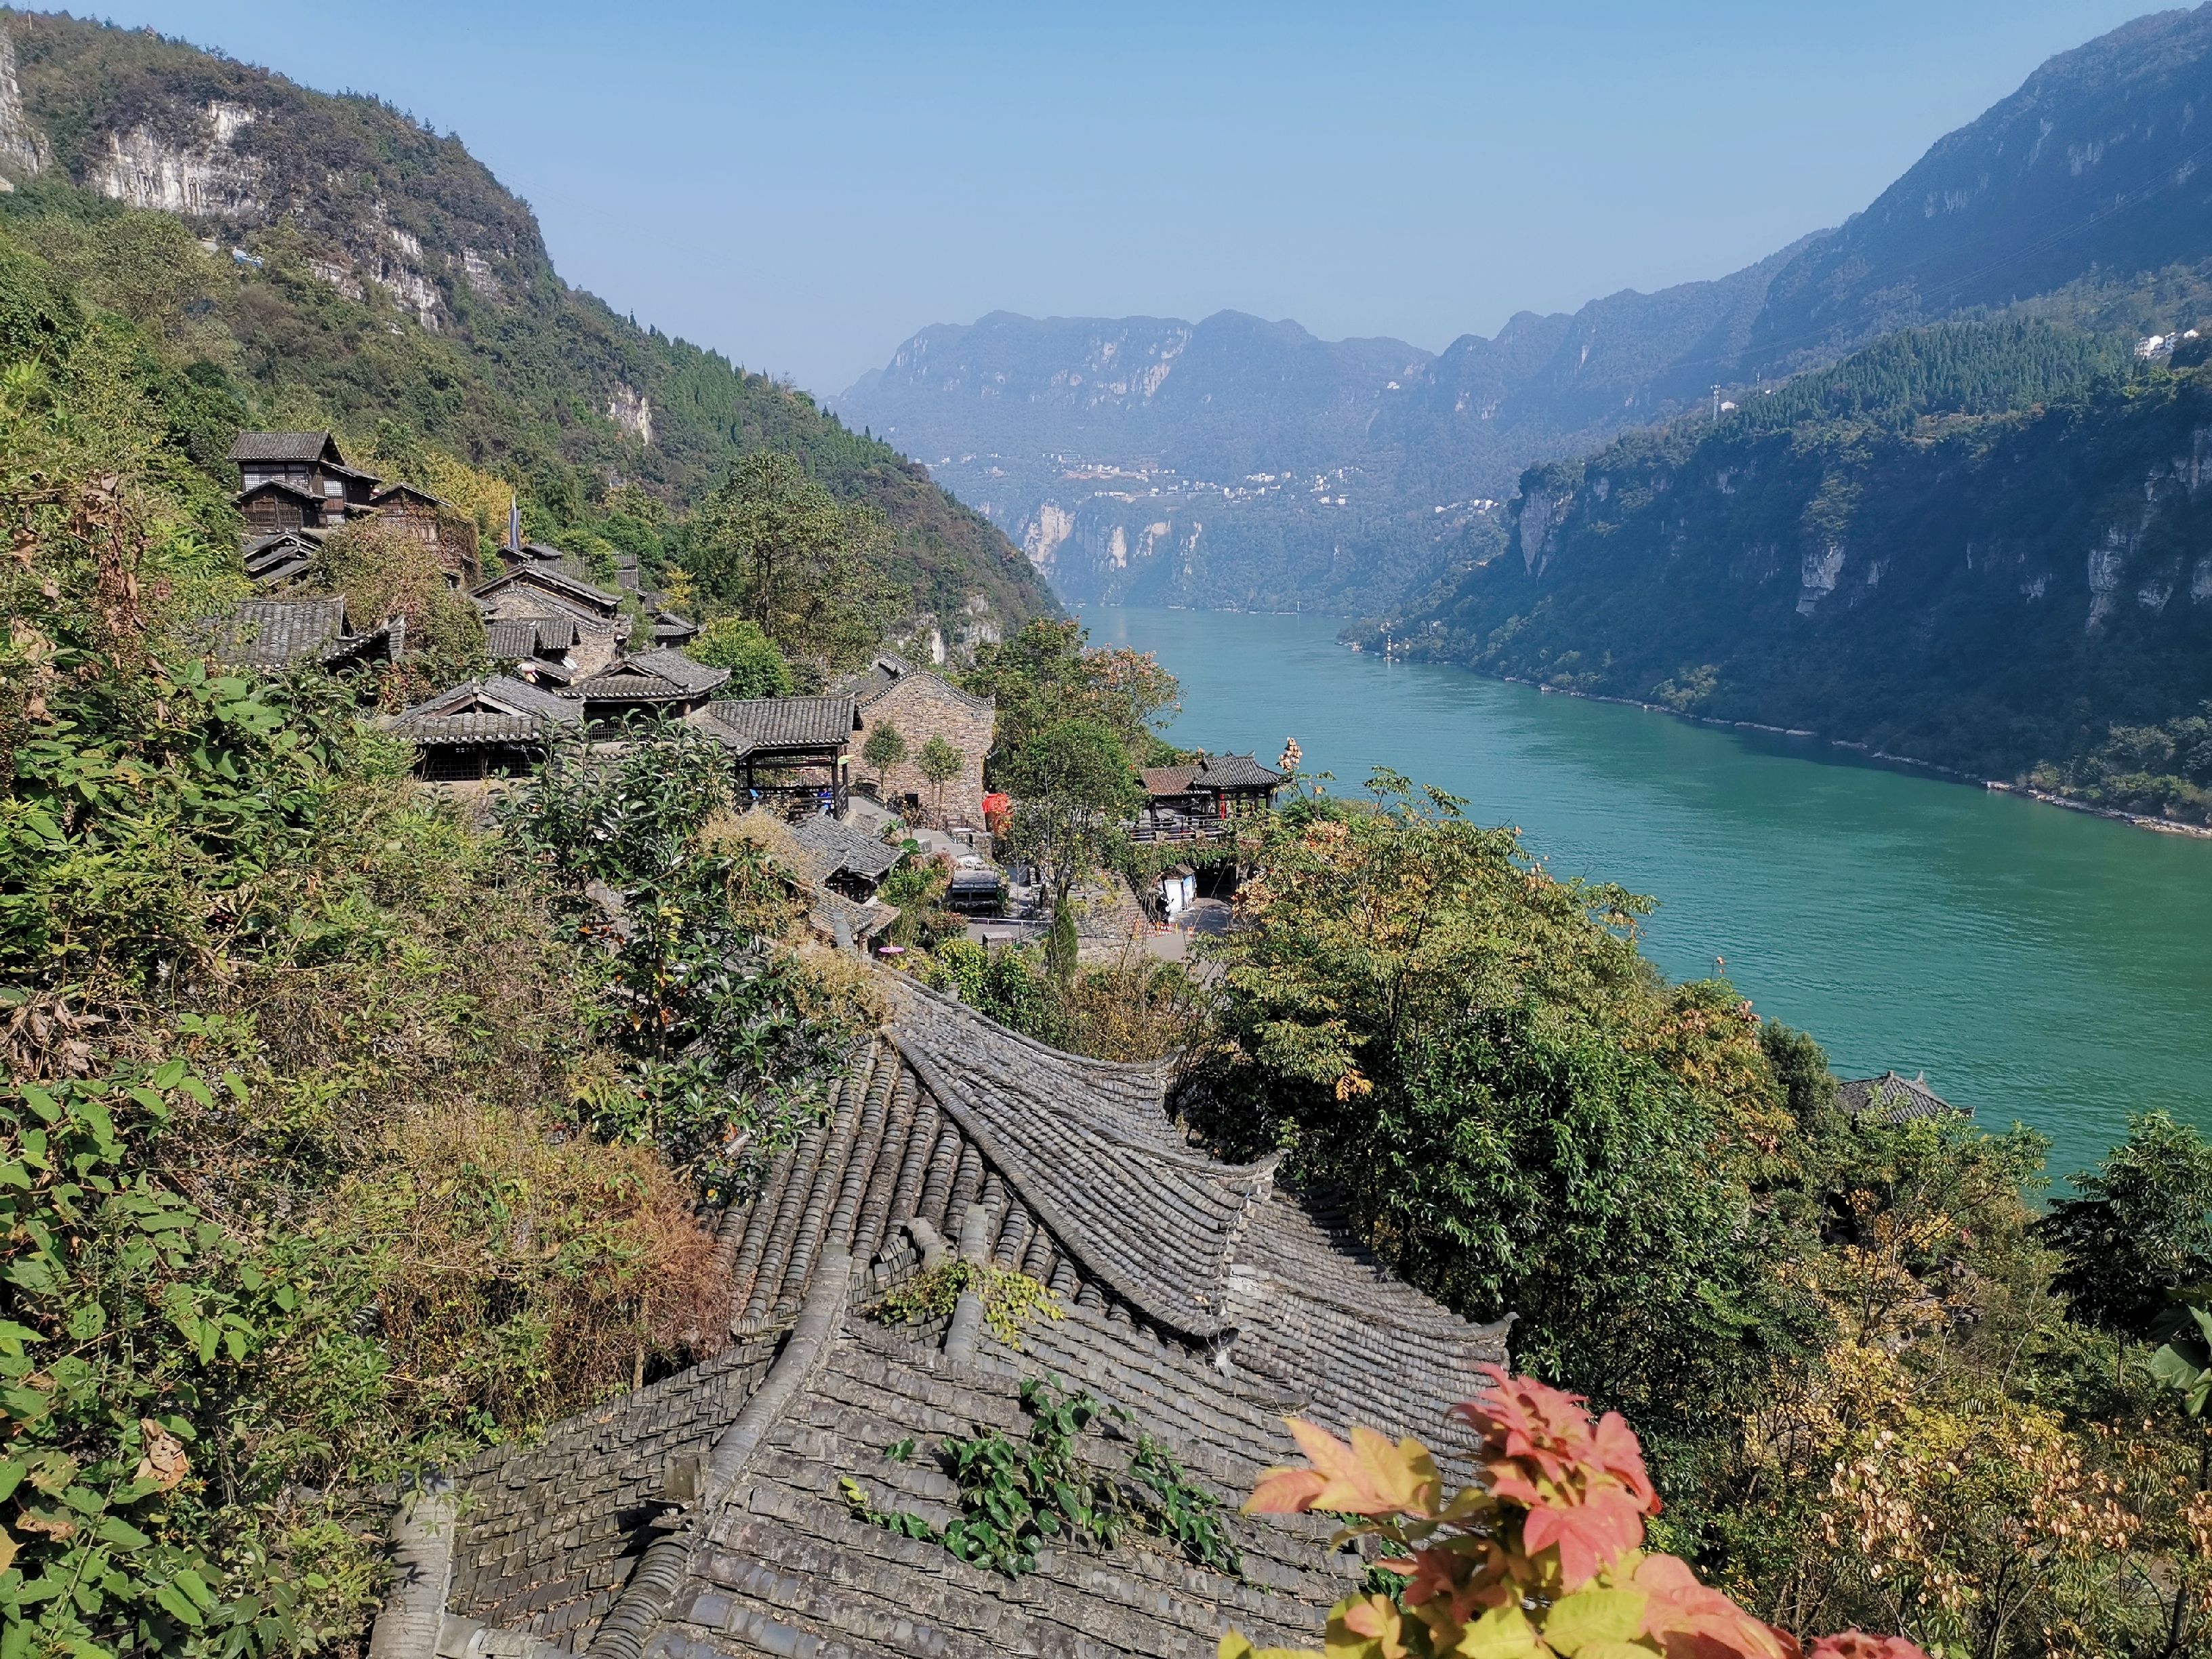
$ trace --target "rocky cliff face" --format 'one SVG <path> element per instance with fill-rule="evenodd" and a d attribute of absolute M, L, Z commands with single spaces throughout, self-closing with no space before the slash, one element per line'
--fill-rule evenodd
<path fill-rule="evenodd" d="M 2148 368 L 2128 381 L 2014 413 L 1762 425 L 1747 416 L 1697 431 L 1626 438 L 1584 461 L 1532 468 L 1514 507 L 1516 557 L 1499 558 L 1467 576 L 1441 604 L 1391 624 L 1401 647 L 1574 690 L 1653 702 L 1699 714 L 1808 730 L 1991 775 L 2013 776 L 2092 750 L 2115 725 L 2152 725 L 2191 714 L 2212 692 L 2212 369 Z"/>
<path fill-rule="evenodd" d="M 0 175 L 12 161 L 27 174 L 56 167 L 76 183 L 133 207 L 177 214 L 204 232 L 234 240 L 287 222 L 307 238 L 308 263 L 326 282 L 351 294 L 374 283 L 430 329 L 453 325 L 457 293 L 479 298 L 551 274 L 533 218 L 453 137 L 441 137 L 371 100 L 325 98 L 253 66 L 204 54 L 168 41 L 38 13 L 0 12 Z"/>

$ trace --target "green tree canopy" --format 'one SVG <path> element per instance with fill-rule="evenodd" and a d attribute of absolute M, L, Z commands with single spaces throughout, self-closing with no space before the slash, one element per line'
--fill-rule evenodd
<path fill-rule="evenodd" d="M 957 775 L 966 763 L 965 754 L 940 733 L 933 733 L 924 744 L 916 757 L 917 767 L 925 780 L 932 785 L 933 793 L 933 809 L 941 815 L 944 785 Z"/>
<path fill-rule="evenodd" d="M 1000 781 L 1016 798 L 1007 842 L 1009 850 L 1041 866 L 1056 910 L 1065 907 L 1074 884 L 1098 867 L 1121 842 L 1122 821 L 1134 812 L 1141 796 L 1120 734 L 1096 719 L 1070 718 L 1046 726 L 1012 753 L 1000 768 Z"/>
<path fill-rule="evenodd" d="M 1284 1151 L 1285 1177 L 1340 1194 L 1360 1232 L 1411 1279 L 1473 1318 L 1516 1313 L 1516 1359 L 1640 1411 L 1642 1423 L 1684 1423 L 1741 1353 L 1727 1333 L 1753 1275 L 1752 1141 L 1787 1126 L 1752 1020 L 1725 987 L 1664 987 L 1638 954 L 1633 922 L 1649 903 L 1618 888 L 1555 880 L 1522 854 L 1514 833 L 1468 823 L 1449 796 L 1417 796 L 1402 778 L 1377 776 L 1377 804 L 1302 801 L 1263 826 L 1235 927 L 1216 946 L 1224 970 L 1224 1044 L 1195 1077 L 1185 1109 L 1233 1157 Z"/>
<path fill-rule="evenodd" d="M 894 724 L 885 721 L 877 726 L 868 734 L 862 746 L 862 758 L 866 765 L 875 773 L 879 793 L 888 772 L 906 759 L 908 750 L 908 741 Z"/>
<path fill-rule="evenodd" d="M 2053 1285 L 2069 1298 L 2075 1316 L 2126 1337 L 2151 1336 L 2172 1314 L 2172 1291 L 2212 1279 L 2212 1148 L 2198 1131 L 2160 1111 L 2130 1117 L 2128 1139 L 2094 1169 L 2070 1178 L 2077 1195 L 2055 1201 L 2044 1224 L 2045 1237 L 2061 1251 L 2064 1261 Z"/>
<path fill-rule="evenodd" d="M 795 687 L 792 671 L 783 655 L 751 618 L 727 615 L 708 623 L 685 649 L 685 653 L 705 665 L 729 669 L 730 678 L 716 696 L 726 699 L 749 699 L 790 696 Z"/>
<path fill-rule="evenodd" d="M 979 647 L 975 668 L 963 678 L 965 690 L 994 699 L 997 706 L 996 753 L 1011 756 L 1052 724 L 1071 718 L 1094 721 L 1113 732 L 1135 764 L 1151 764 L 1163 745 L 1157 731 L 1180 707 L 1180 684 L 1152 654 L 1123 648 L 1091 648 L 1086 630 L 1073 620 L 1036 619 L 1005 642 Z"/>
<path fill-rule="evenodd" d="M 849 666 L 876 644 L 906 597 L 882 574 L 891 542 L 887 521 L 872 506 L 842 506 L 793 455 L 765 452 L 743 457 L 707 500 L 692 524 L 685 567 L 709 605 L 749 619 L 790 659 L 808 662 L 821 674 Z"/>

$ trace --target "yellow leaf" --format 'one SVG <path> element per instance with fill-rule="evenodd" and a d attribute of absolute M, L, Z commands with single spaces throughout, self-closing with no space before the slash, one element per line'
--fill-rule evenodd
<path fill-rule="evenodd" d="M 1323 1659 L 1323 1655 L 1311 1650 L 1285 1648 L 1255 1648 L 1247 1638 L 1232 1629 L 1222 1638 L 1217 1650 L 1217 1659 Z"/>
<path fill-rule="evenodd" d="M 1297 1419 L 1285 1419 L 1286 1425 L 1322 1480 L 1300 1506 L 1373 1516 L 1403 1512 L 1431 1513 L 1442 1487 L 1432 1457 L 1420 1443 L 1408 1437 L 1395 1444 L 1372 1429 L 1355 1425 L 1349 1447 L 1320 1427 Z"/>
<path fill-rule="evenodd" d="M 1560 1599 L 1550 1607 L 1542 1629 L 1543 1638 L 1561 1654 L 1579 1657 L 1598 1643 L 1626 1643 L 1633 1640 L 1641 1631 L 1648 1597 L 1643 1591 L 1631 1589 L 1602 1589 L 1592 1586 Z"/>
<path fill-rule="evenodd" d="M 1511 1606 L 1492 1608 L 1464 1628 L 1455 1650 L 1466 1659 L 1547 1659 L 1554 1650 L 1543 1642 L 1518 1607 Z"/>
<path fill-rule="evenodd" d="M 141 1419 L 139 1425 L 147 1448 L 134 1475 L 137 1480 L 151 1480 L 163 1493 L 173 1490 L 190 1472 L 190 1463 L 181 1443 L 154 1419 Z"/>
<path fill-rule="evenodd" d="M 1654 1644 L 1639 1641 L 1625 1641 L 1603 1639 L 1589 1644 L 1577 1650 L 1576 1659 L 1651 1659 L 1662 1650 Z"/>
<path fill-rule="evenodd" d="M 3 1528 L 0 1528 L 0 1573 L 3 1573 L 10 1567 L 20 1548 L 15 1540 Z"/>

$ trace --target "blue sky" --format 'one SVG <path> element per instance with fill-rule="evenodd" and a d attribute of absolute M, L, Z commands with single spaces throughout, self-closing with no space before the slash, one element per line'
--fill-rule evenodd
<path fill-rule="evenodd" d="M 1571 309 L 1594 295 L 1723 274 L 1862 207 L 1939 137 L 2013 89 L 2039 62 L 2141 13 L 2141 3 L 2099 0 L 1556 0 L 1548 4 L 1001 5 L 437 3 L 389 0 L 355 13 L 266 0 L 130 0 L 106 14 L 266 64 L 314 88 L 371 91 L 465 142 L 538 212 L 562 275 L 644 320 L 833 394 L 922 325 L 990 312 L 1200 316 L 1224 307 L 1298 320 L 1321 335 L 1393 335 L 1432 349 L 1526 310 Z"/>

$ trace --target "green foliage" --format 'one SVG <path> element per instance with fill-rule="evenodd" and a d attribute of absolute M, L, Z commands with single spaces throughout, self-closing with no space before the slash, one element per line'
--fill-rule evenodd
<path fill-rule="evenodd" d="M 1150 654 L 1121 648 L 1089 647 L 1086 631 L 1076 621 L 1035 618 L 1006 641 L 979 647 L 974 668 L 961 678 L 963 688 L 975 696 L 992 697 L 996 706 L 994 757 L 1003 758 L 1024 750 L 1048 727 L 1066 720 L 1080 720 L 1104 726 L 1120 741 L 1136 766 L 1161 763 L 1155 752 L 1162 745 L 1157 733 L 1180 708 L 1180 684 Z M 1000 787 L 1006 787 L 1002 773 L 995 775 Z"/>
<path fill-rule="evenodd" d="M 917 964 L 915 971 L 928 983 L 957 990 L 962 1002 L 1011 1029 L 1048 1043 L 1064 1039 L 1062 1012 L 1051 984 L 1032 951 L 1005 946 L 994 950 L 963 936 L 947 939 L 933 947 L 926 965 Z"/>
<path fill-rule="evenodd" d="M 1055 912 L 1066 906 L 1073 886 L 1103 865 L 1112 862 L 1126 840 L 1122 826 L 1143 800 L 1124 744 L 1112 729 L 1097 720 L 1068 717 L 1046 726 L 1006 756 L 998 769 L 999 784 L 1015 796 L 1014 811 L 1005 841 L 1008 854 L 1042 866 Z"/>
<path fill-rule="evenodd" d="M 729 669 L 731 678 L 715 695 L 718 699 L 753 699 L 790 696 L 795 688 L 790 666 L 776 647 L 751 619 L 733 615 L 712 619 L 684 649 L 686 654 L 705 665 Z"/>
<path fill-rule="evenodd" d="M 962 1292 L 973 1290 L 981 1299 L 986 1323 L 996 1337 L 1008 1347 L 1019 1352 L 1021 1328 L 1036 1318 L 1058 1319 L 1065 1316 L 1049 1288 L 1024 1273 L 956 1259 L 916 1274 L 893 1289 L 876 1307 L 880 1317 L 899 1323 L 923 1322 L 950 1317 Z"/>
<path fill-rule="evenodd" d="M 798 963 L 768 943 L 784 930 L 786 890 L 757 845 L 742 840 L 710 852 L 700 844 L 708 818 L 729 804 L 726 766 L 713 738 L 691 726 L 675 722 L 638 727 L 619 756 L 603 757 L 581 737 L 556 744 L 525 787 L 502 804 L 502 822 L 550 878 L 579 945 L 579 969 L 593 1001 L 592 1029 L 629 1059 L 623 1080 L 583 1103 L 598 1133 L 655 1145 L 717 1204 L 745 1197 L 765 1161 L 827 1113 L 829 1085 L 848 1066 L 856 1033 L 804 1012 Z"/>
<path fill-rule="evenodd" d="M 1070 1391 L 1034 1377 L 1023 1382 L 1021 1402 L 1032 1419 L 1029 1433 L 1022 1441 L 996 1431 L 941 1442 L 938 1456 L 959 1486 L 959 1516 L 939 1531 L 916 1516 L 877 1510 L 866 1492 L 848 1478 L 840 1478 L 840 1492 L 857 1517 L 915 1538 L 942 1542 L 957 1559 L 1015 1578 L 1036 1570 L 1038 1549 L 1059 1544 L 1109 1550 L 1132 1528 L 1168 1540 L 1194 1563 L 1225 1575 L 1242 1576 L 1241 1559 L 1228 1536 L 1213 1496 L 1189 1482 L 1175 1459 L 1149 1435 L 1139 1435 L 1121 1478 L 1101 1471 L 1080 1454 L 1076 1441 L 1093 1425 L 1128 1425 L 1127 1414 L 1082 1390 Z"/>
<path fill-rule="evenodd" d="M 871 506 L 845 507 L 792 455 L 766 453 L 744 457 L 705 501 L 690 528 L 684 565 L 706 602 L 744 616 L 791 659 L 806 661 L 823 675 L 851 666 L 875 645 L 907 596 L 884 578 L 890 534 L 884 515 Z"/>
<path fill-rule="evenodd" d="M 889 771 L 907 759 L 908 747 L 906 738 L 895 725 L 887 720 L 876 725 L 869 732 L 862 746 L 862 761 L 876 775 L 879 792 Z"/>
<path fill-rule="evenodd" d="M 2212 1398 L 2212 1311 L 2191 1303 L 2185 1305 L 2192 1328 L 2161 1346 L 2151 1357 L 2148 1367 L 2152 1376 L 2179 1395 L 2190 1417 L 2202 1419 Z"/>
<path fill-rule="evenodd" d="M 2066 1297 L 2075 1318 L 2141 1341 L 2171 1323 L 2173 1292 L 2212 1279 L 2212 1147 L 2197 1130 L 2160 1111 L 2130 1117 L 2127 1139 L 2094 1170 L 2071 1176 L 2075 1195 L 2054 1202 L 2041 1231 L 2063 1260 L 2053 1287 Z"/>
<path fill-rule="evenodd" d="M 1377 776 L 1378 809 L 1308 799 L 1261 827 L 1235 928 L 1213 950 L 1224 971 L 1220 1043 L 1198 1072 L 1183 1109 L 1234 1157 L 1282 1150 L 1285 1177 L 1340 1194 L 1361 1232 L 1407 1277 L 1473 1318 L 1517 1312 L 1516 1355 L 1574 1385 L 1637 1408 L 1650 1430 L 1692 1423 L 1731 1387 L 1747 1358 L 1735 1334 L 1755 1275 L 1749 1253 L 1759 1235 L 1749 1182 L 1759 1145 L 1781 1118 L 1754 1025 L 1723 988 L 1662 988 L 1637 953 L 1632 925 L 1647 903 L 1616 888 L 1556 881 L 1522 855 L 1513 833 L 1469 825 L 1449 797 L 1417 798 L 1402 779 Z"/>
<path fill-rule="evenodd" d="M 0 1325 L 0 1406 L 8 1419 L 0 1495 L 17 1505 L 0 1542 L 0 1639 L 12 1651 L 173 1650 L 202 1643 L 240 1652 L 308 1650 L 343 1632 L 360 1542 L 340 1533 L 327 1559 L 301 1559 L 318 1533 L 322 1505 L 282 1502 L 286 1480 L 329 1457 L 338 1413 L 378 1388 L 389 1361 L 349 1320 L 355 1286 L 303 1237 L 280 1227 L 223 1225 L 179 1189 L 161 1165 L 190 1150 L 165 1141 L 180 1095 L 205 1109 L 246 1108 L 246 1087 L 234 1073 L 210 1087 L 175 1059 L 147 1072 L 93 1081 L 24 1085 L 0 1098 L 0 1218 L 8 1231 Z"/>

